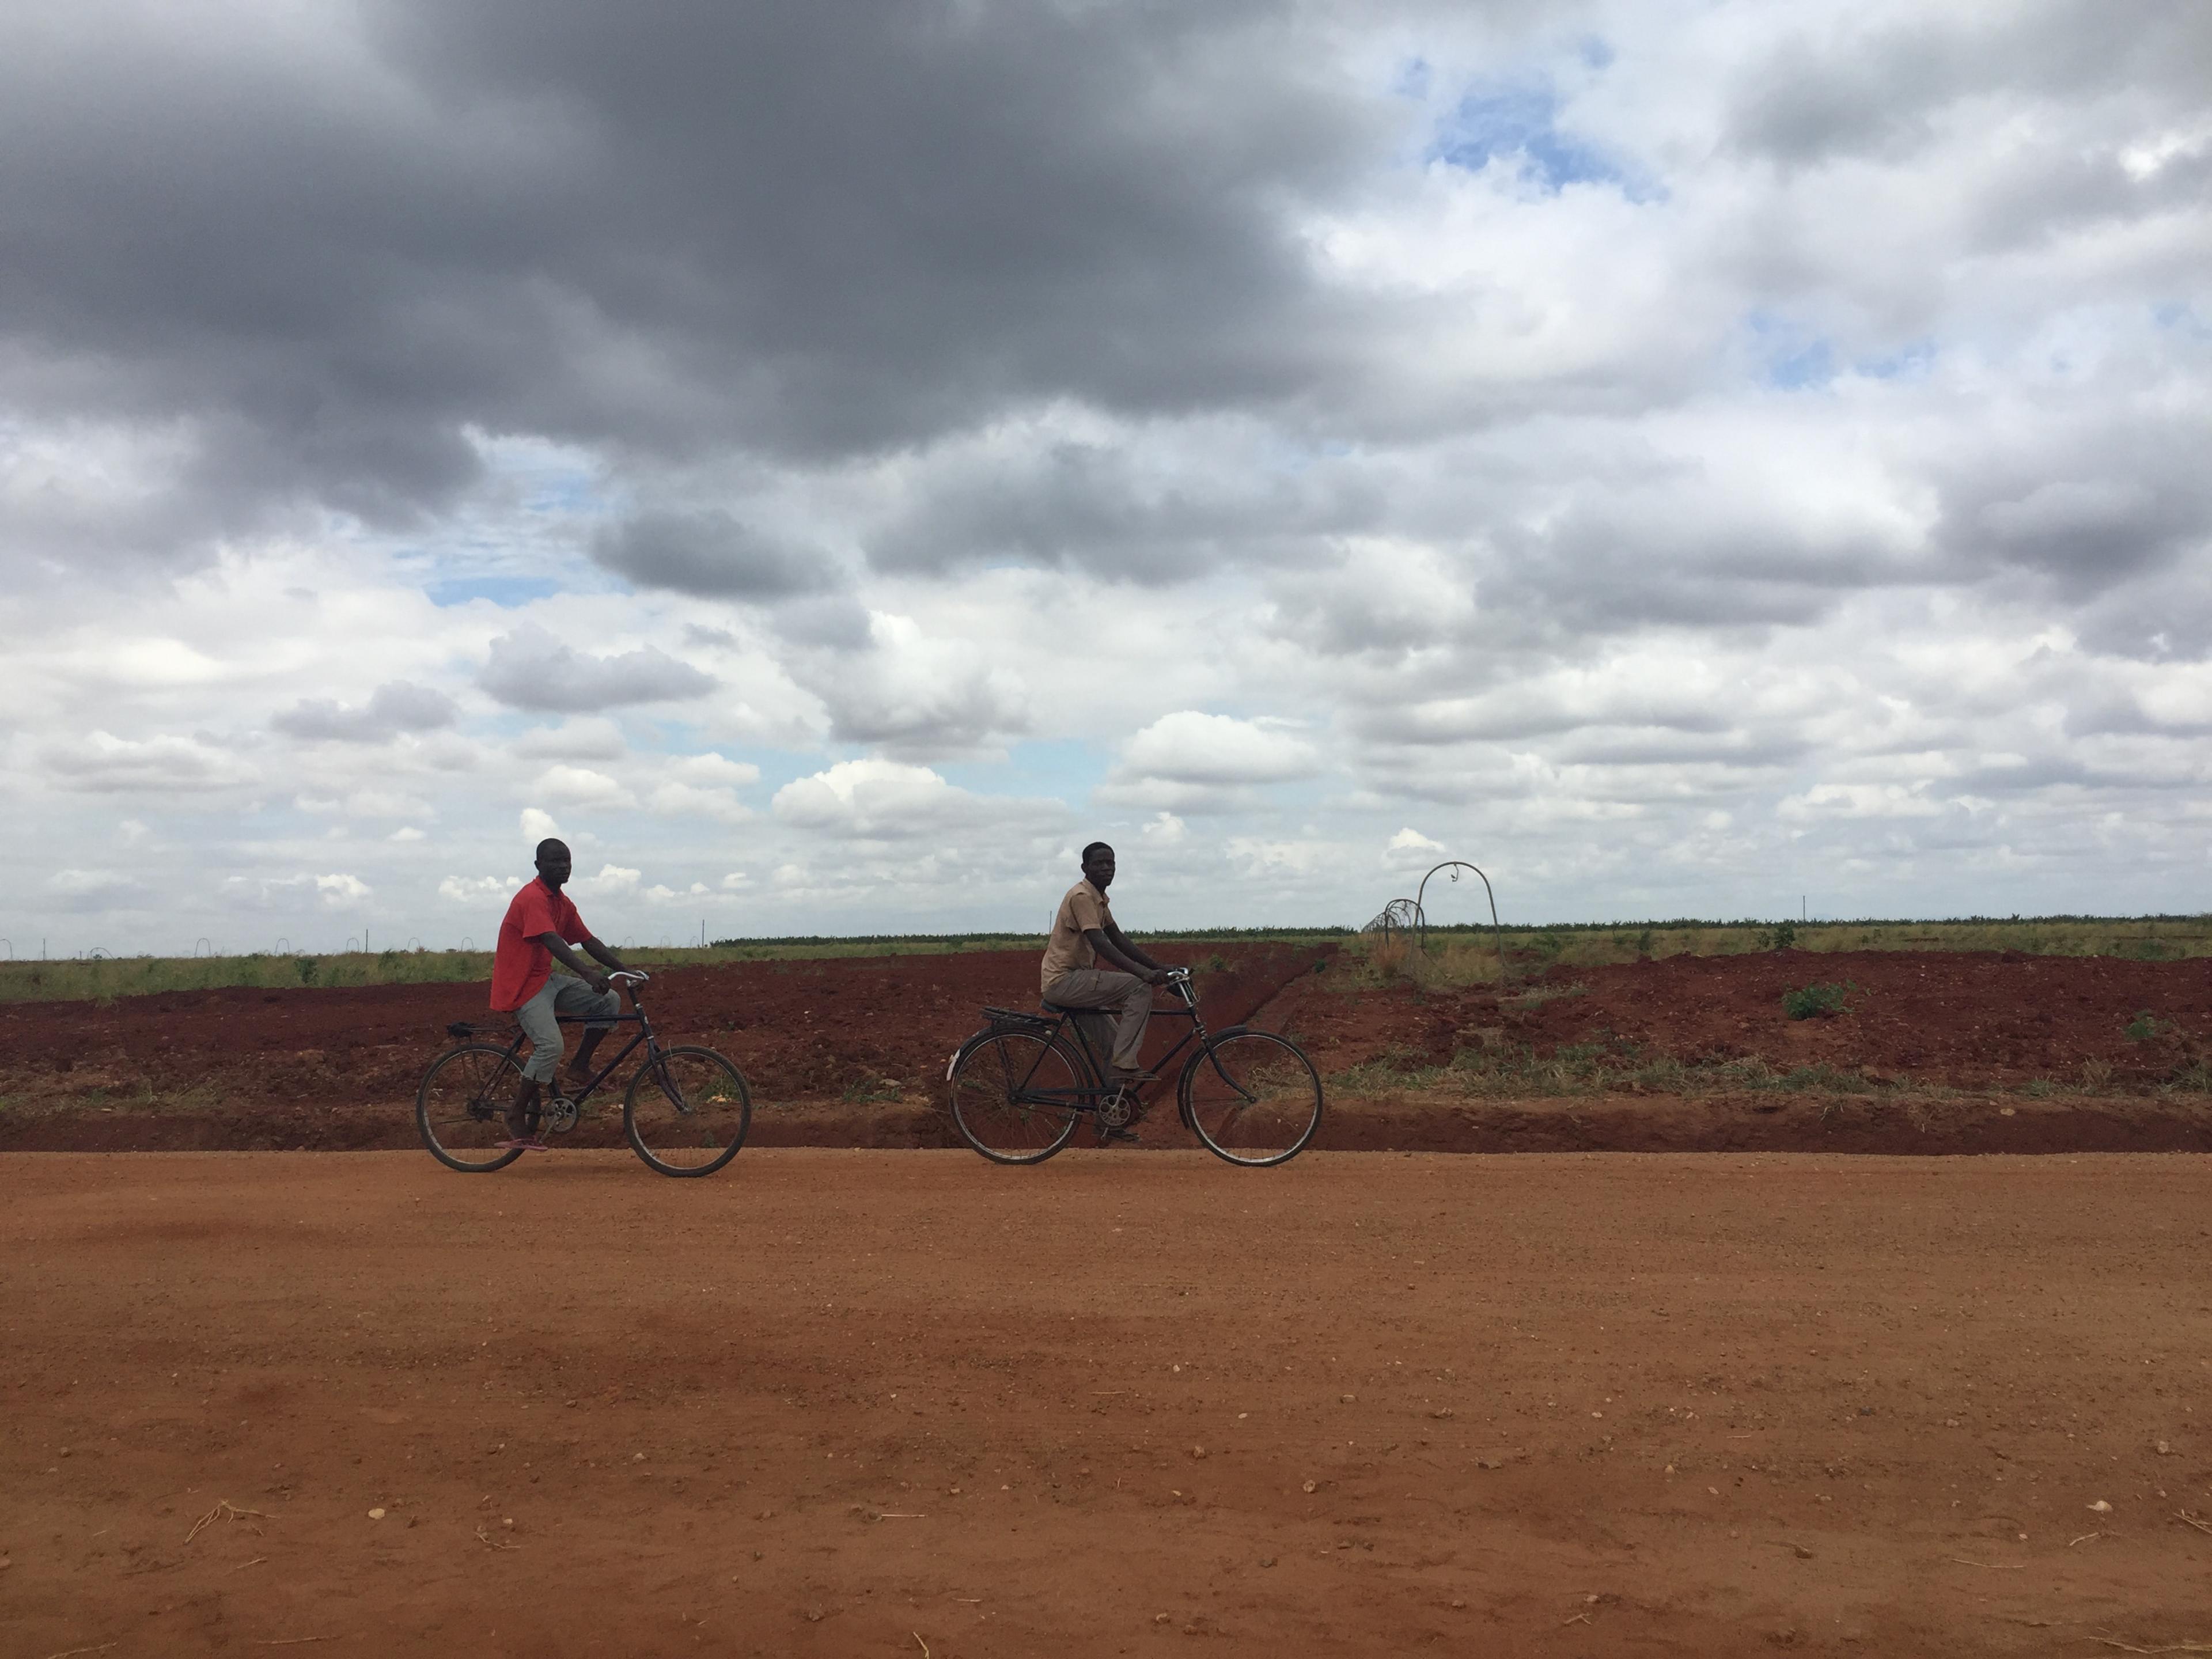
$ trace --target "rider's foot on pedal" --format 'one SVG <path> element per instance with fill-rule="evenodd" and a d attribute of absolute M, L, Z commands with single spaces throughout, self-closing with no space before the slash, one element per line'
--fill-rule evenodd
<path fill-rule="evenodd" d="M 501 1143 L 501 1149 L 519 1151 L 535 1150 L 550 1150 L 549 1145 L 541 1135 L 532 1133 L 516 1135 Z"/>
<path fill-rule="evenodd" d="M 1106 1128 L 1103 1138 L 1107 1142 L 1139 1143 L 1141 1139 L 1133 1127 L 1121 1127 Z"/>
<path fill-rule="evenodd" d="M 1115 1068 L 1109 1074 L 1109 1085 L 1117 1088 L 1127 1088 L 1157 1081 L 1159 1075 L 1155 1072 L 1142 1070 L 1127 1070 Z"/>

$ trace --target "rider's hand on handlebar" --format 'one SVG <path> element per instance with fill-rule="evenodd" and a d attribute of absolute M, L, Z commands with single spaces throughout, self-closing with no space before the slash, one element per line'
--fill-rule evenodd
<path fill-rule="evenodd" d="M 1172 982 L 1179 970 L 1163 968 L 1155 968 L 1146 975 L 1146 984 L 1157 987 Z"/>
<path fill-rule="evenodd" d="M 593 974 L 586 976 L 586 981 L 594 992 L 603 995 L 608 993 L 611 988 L 610 977 L 605 974 Z"/>

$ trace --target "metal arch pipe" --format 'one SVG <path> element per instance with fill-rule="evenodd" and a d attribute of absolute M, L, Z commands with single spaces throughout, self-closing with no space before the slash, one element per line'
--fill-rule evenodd
<path fill-rule="evenodd" d="M 1387 936 L 1395 932 L 1410 931 L 1416 925 L 1417 908 L 1414 899 L 1400 898 L 1392 901 L 1361 930 L 1364 933 L 1378 933 Z"/>
<path fill-rule="evenodd" d="M 1492 887 L 1485 873 L 1477 866 L 1462 860 L 1447 860 L 1431 868 L 1423 878 L 1417 890 L 1413 908 L 1419 931 L 1419 947 L 1425 956 L 1426 949 L 1426 919 L 1424 902 L 1426 881 L 1439 872 L 1448 870 L 1453 872 L 1449 878 L 1455 883 L 1460 878 L 1456 872 L 1462 869 L 1473 872 L 1482 881 L 1492 916 L 1493 940 L 1499 961 L 1499 987 L 1502 993 L 1507 982 L 1508 970 Z"/>

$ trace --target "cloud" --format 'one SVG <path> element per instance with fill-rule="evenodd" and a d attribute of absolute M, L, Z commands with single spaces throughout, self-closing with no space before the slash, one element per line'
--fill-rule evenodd
<path fill-rule="evenodd" d="M 1395 655 L 1470 636 L 1476 613 L 1474 583 L 1448 556 L 1425 545 L 1365 541 L 1347 544 L 1334 568 L 1310 574 L 1291 574 L 1277 580 L 1273 630 L 1329 656 L 1368 653 Z"/>
<path fill-rule="evenodd" d="M 143 739 L 120 738 L 104 730 L 93 730 L 76 746 L 50 743 L 41 752 L 46 769 L 64 788 L 96 793 L 186 793 L 220 790 L 252 782 L 258 775 L 252 767 L 198 737 L 157 736 Z"/>
<path fill-rule="evenodd" d="M 538 712 L 581 713 L 611 706 L 694 700 L 714 690 L 717 683 L 710 677 L 650 646 L 603 658 L 578 652 L 537 628 L 526 627 L 494 640 L 478 683 L 491 695 L 511 707 Z"/>
<path fill-rule="evenodd" d="M 647 805 L 657 814 L 673 817 L 691 816 L 702 817 L 732 824 L 746 822 L 755 815 L 726 789 L 707 788 L 672 781 L 653 787 L 647 796 Z"/>
<path fill-rule="evenodd" d="M 505 902 L 522 886 L 525 878 L 493 876 L 470 878 L 449 875 L 441 879 L 436 890 L 439 897 L 449 903 L 478 908 Z"/>
<path fill-rule="evenodd" d="M 1025 836 L 1041 823 L 1065 818 L 1058 803 L 979 796 L 957 787 L 928 768 L 881 758 L 841 762 L 823 771 L 785 785 L 772 799 L 775 817 L 790 827 L 840 840 L 894 842 L 942 836 L 951 831 L 996 825 L 1010 835 Z"/>
<path fill-rule="evenodd" d="M 258 910 L 281 910 L 294 907 L 300 899 L 312 899 L 322 911 L 357 910 L 374 896 L 374 888 L 352 872 L 329 872 L 258 878 L 228 877 L 222 884 L 232 902 Z"/>
<path fill-rule="evenodd" d="M 519 757 L 568 761 L 617 761 L 626 758 L 630 751 L 619 726 L 611 720 L 598 716 L 583 716 L 568 719 L 556 726 L 533 727 L 512 744 L 510 752 Z"/>
<path fill-rule="evenodd" d="M 785 546 L 763 537 L 721 508 L 690 512 L 648 511 L 600 530 L 592 539 L 592 555 L 600 565 L 641 585 L 706 597 L 755 601 L 780 599 L 837 586 L 839 572 L 824 556 Z"/>
<path fill-rule="evenodd" d="M 659 769 L 681 781 L 696 786 L 733 788 L 748 787 L 759 781 L 760 768 L 750 763 L 732 762 L 719 753 L 710 751 L 675 758 L 663 763 Z"/>
<path fill-rule="evenodd" d="M 1133 774 L 1189 783 L 1269 783 L 1310 776 L 1317 769 L 1319 760 L 1311 744 L 1300 737 L 1260 723 L 1192 711 L 1182 711 L 1161 717 L 1133 735 L 1122 748 L 1121 765 Z"/>
<path fill-rule="evenodd" d="M 1031 700 L 1019 674 L 966 641 L 934 636 L 911 617 L 880 612 L 871 617 L 866 646 L 811 654 L 794 665 L 797 676 L 821 701 L 830 717 L 832 738 L 877 747 L 905 760 L 945 758 L 989 750 L 1030 728 Z"/>
<path fill-rule="evenodd" d="M 603 810 L 633 807 L 636 800 L 629 790 L 611 776 L 588 768 L 559 764 L 544 769 L 528 787 L 534 798 L 558 805 Z"/>
<path fill-rule="evenodd" d="M 313 877 L 313 884 L 317 896 L 326 907 L 336 908 L 356 906 L 371 896 L 373 889 L 353 873 L 336 872 Z"/>
<path fill-rule="evenodd" d="M 592 902 L 642 901 L 653 904 L 667 904 L 683 896 L 664 884 L 644 884 L 641 870 L 605 863 L 596 875 L 573 880 L 568 890 L 574 895 Z"/>
<path fill-rule="evenodd" d="M 563 833 L 559 825 L 550 815 L 536 807 L 525 807 L 519 815 L 520 826 L 523 837 L 532 845 L 547 839 L 560 839 Z"/>
<path fill-rule="evenodd" d="M 153 899 L 153 891 L 135 877 L 108 870 L 64 867 L 54 872 L 43 884 L 62 910 L 75 913 L 143 908 Z"/>
<path fill-rule="evenodd" d="M 346 708 L 330 700 L 306 700 L 271 718 L 271 726 L 285 734 L 303 739 L 366 744 L 385 742 L 399 734 L 434 730 L 453 725 L 459 715 L 456 703 L 442 691 L 397 680 L 379 686 L 363 708 Z"/>
<path fill-rule="evenodd" d="M 352 872 L 374 928 L 453 925 L 436 871 L 516 866 L 562 813 L 591 867 L 616 853 L 709 912 L 718 932 L 1031 925 L 1093 834 L 1155 849 L 1147 915 L 1360 921 L 1395 893 L 1400 827 L 1479 857 L 1522 916 L 1734 912 L 1763 881 L 1831 886 L 1833 906 L 2166 909 L 2201 877 L 2212 651 L 2212 474 L 2200 460 L 2212 392 L 2210 35 L 2187 6 L 1911 4 L 1385 6 L 635 9 L 388 0 L 356 11 L 61 9 L 0 55 L 9 296 L 0 340 L 0 544 L 9 554 L 0 747 L 31 869 L 11 932 L 90 930 L 104 900 L 46 880 L 100 865 L 120 816 L 150 826 L 126 866 L 196 937 L 264 909 L 302 939 L 329 915 L 306 870 Z M 173 924 L 118 908 L 100 942 Z M 386 831 L 434 822 L 439 859 Z M 754 885 L 724 893 L 739 835 Z"/>

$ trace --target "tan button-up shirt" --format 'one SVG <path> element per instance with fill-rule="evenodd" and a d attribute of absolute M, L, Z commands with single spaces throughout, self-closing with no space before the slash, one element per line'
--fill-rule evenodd
<path fill-rule="evenodd" d="M 1057 979 L 1068 972 L 1092 968 L 1097 957 L 1085 935 L 1086 930 L 1103 928 L 1110 920 L 1110 904 L 1106 896 L 1086 878 L 1067 890 L 1056 913 L 1042 965 L 1041 988 L 1048 992 Z"/>

